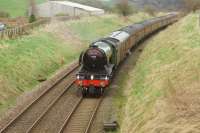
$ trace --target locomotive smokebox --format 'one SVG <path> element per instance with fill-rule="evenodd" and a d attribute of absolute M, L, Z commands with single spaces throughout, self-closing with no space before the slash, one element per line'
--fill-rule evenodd
<path fill-rule="evenodd" d="M 100 70 L 104 69 L 104 67 L 107 63 L 107 59 L 106 55 L 103 50 L 96 48 L 91 48 L 87 50 L 83 56 L 83 64 L 86 69 L 91 70 Z"/>

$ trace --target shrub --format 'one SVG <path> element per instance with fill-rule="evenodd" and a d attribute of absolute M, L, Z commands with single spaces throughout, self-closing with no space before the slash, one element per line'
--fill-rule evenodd
<path fill-rule="evenodd" d="M 32 23 L 36 21 L 36 19 L 35 15 L 32 14 L 29 18 L 29 23 Z"/>
<path fill-rule="evenodd" d="M 10 17 L 10 14 L 9 13 L 4 11 L 0 11 L 0 17 L 5 18 L 6 18 Z"/>
<path fill-rule="evenodd" d="M 124 3 L 122 2 L 118 4 L 117 4 L 115 8 L 116 11 L 120 14 L 124 16 L 128 16 L 132 14 L 133 12 L 132 8 L 129 4 L 128 6 L 128 3 Z"/>
<path fill-rule="evenodd" d="M 150 6 L 145 6 L 144 9 L 144 11 L 148 13 L 149 15 L 154 16 L 156 15 L 156 9 L 155 11 L 154 7 Z"/>
<path fill-rule="evenodd" d="M 190 12 L 191 11 L 195 12 L 196 10 L 200 9 L 200 1 L 198 0 L 184 0 L 185 5 L 185 9 Z"/>

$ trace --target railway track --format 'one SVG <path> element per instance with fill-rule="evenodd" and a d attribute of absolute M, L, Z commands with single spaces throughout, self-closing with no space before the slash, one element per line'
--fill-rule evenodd
<path fill-rule="evenodd" d="M 76 89 L 71 89 L 74 87 L 75 75 L 79 66 L 77 65 L 79 64 L 75 64 L 69 71 L 49 88 L 44 91 L 40 96 L 33 101 L 24 109 L 13 119 L 2 129 L 0 131 L 2 133 L 27 133 L 31 131 L 31 129 L 33 129 L 42 119 L 56 104 L 61 98 L 63 101 L 63 97 L 67 97 L 69 101 L 75 100 L 75 99 L 71 94 L 73 93 L 70 93 Z"/>
<path fill-rule="evenodd" d="M 74 89 L 75 73 L 77 72 L 78 64 L 72 68 L 66 75 L 61 78 L 51 87 L 47 89 L 36 99 L 32 102 L 23 110 L 11 121 L 2 129 L 0 131 L 2 133 L 89 133 L 99 107 L 104 97 L 98 98 L 89 98 L 77 97 L 74 93 L 75 87 Z M 121 31 L 120 31 L 123 38 L 125 32 L 129 37 L 129 39 L 133 38 L 132 42 L 126 43 L 119 35 L 119 33 L 115 34 L 119 36 L 119 37 L 111 36 L 103 41 L 110 41 L 109 39 L 112 38 L 117 41 L 120 38 L 123 40 L 121 44 L 116 46 L 125 46 L 125 48 L 130 48 L 137 44 L 138 40 L 141 41 L 147 35 L 152 33 L 165 26 L 170 24 L 169 18 L 161 18 L 161 17 L 153 22 L 158 25 L 154 28 L 152 21 L 146 24 L 146 28 L 142 23 L 138 28 L 138 25 L 127 27 Z M 124 60 L 126 53 L 129 49 L 125 49 L 122 47 L 118 48 L 125 51 L 121 51 L 120 55 L 123 55 L 115 65 L 119 65 L 118 62 Z M 141 35 L 139 30 L 143 31 L 149 31 L 143 35 L 142 35 L 135 39 L 135 35 Z M 176 20 L 171 20 L 171 24 L 173 22 Z M 140 29 L 137 31 L 135 33 L 135 29 Z M 118 44 L 114 41 L 113 41 L 113 44 Z M 145 30 L 149 28 L 151 31 Z M 166 21 L 166 24 L 162 23 Z M 107 76 L 103 78 L 107 79 Z M 112 55 L 117 55 L 116 53 Z M 173 19 L 172 15 L 171 19 Z"/>
<path fill-rule="evenodd" d="M 96 114 L 101 103 L 103 99 L 103 97 L 95 99 L 94 98 L 90 99 L 86 98 L 86 99 L 81 98 L 74 107 L 72 111 L 65 120 L 65 121 L 61 127 L 58 133 L 89 133 L 94 119 L 95 119 Z"/>
<path fill-rule="evenodd" d="M 74 95 L 75 93 L 74 89 L 71 89 L 71 90 L 63 92 L 62 96 L 58 97 L 46 110 L 35 122 L 26 132 L 27 133 L 42 133 L 46 132 L 50 133 L 54 133 L 58 132 L 60 126 L 64 123 L 65 119 L 65 116 L 68 116 L 71 112 L 72 108 L 73 108 L 75 103 L 80 100 L 80 97 L 76 97 L 78 96 Z"/>

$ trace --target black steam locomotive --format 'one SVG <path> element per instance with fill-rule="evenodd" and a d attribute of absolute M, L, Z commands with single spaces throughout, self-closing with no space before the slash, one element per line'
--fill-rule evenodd
<path fill-rule="evenodd" d="M 112 78 L 114 70 L 117 68 L 121 61 L 123 61 L 132 48 L 137 45 L 139 41 L 140 41 L 152 33 L 177 21 L 179 17 L 179 13 L 170 13 L 168 15 L 147 20 L 140 23 L 134 24 L 123 28 L 110 34 L 109 36 L 102 38 L 95 42 L 90 45 L 89 48 L 80 55 L 79 62 L 81 66 L 80 70 L 77 75 L 76 84 L 82 89 L 82 93 L 84 97 L 85 96 L 89 93 L 101 95 L 104 91 L 104 90 L 110 83 L 110 79 Z"/>

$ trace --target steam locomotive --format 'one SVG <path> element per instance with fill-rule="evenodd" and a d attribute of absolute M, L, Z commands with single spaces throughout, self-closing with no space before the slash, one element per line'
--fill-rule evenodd
<path fill-rule="evenodd" d="M 88 94 L 93 94 L 102 95 L 105 89 L 110 83 L 112 78 L 115 71 L 119 65 L 126 57 L 130 52 L 133 47 L 137 45 L 139 41 L 140 41 L 149 35 L 156 31 L 173 23 L 177 21 L 179 17 L 179 13 L 173 13 L 169 14 L 165 16 L 154 18 L 142 22 L 127 26 L 112 33 L 108 36 L 100 39 L 94 42 L 90 45 L 88 49 L 81 53 L 79 60 L 80 66 L 81 66 L 79 71 L 76 76 L 76 84 L 80 87 L 82 91 L 82 95 L 85 96 Z"/>

